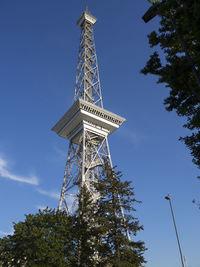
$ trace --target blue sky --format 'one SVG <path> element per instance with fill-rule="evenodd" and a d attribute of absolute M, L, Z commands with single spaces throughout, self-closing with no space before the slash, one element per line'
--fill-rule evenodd
<path fill-rule="evenodd" d="M 171 195 L 183 253 L 187 257 L 188 267 L 199 267 L 199 244 L 200 236 L 199 229 L 200 211 L 192 202 L 193 198 L 200 199 L 200 182 L 196 178 L 200 171 L 192 164 L 189 152 L 183 143 L 179 142 L 178 138 L 187 134 L 187 130 L 182 128 L 184 120 L 173 113 L 166 112 L 162 102 L 168 94 L 168 90 L 162 85 L 156 85 L 156 77 L 144 76 L 139 73 L 152 51 L 148 46 L 147 34 L 159 26 L 157 18 L 145 25 L 141 18 L 150 5 L 146 0 L 113 0 L 89 1 L 77 0 L 72 1 L 62 0 L 1 0 L 0 5 L 0 120 L 1 124 L 0 139 L 0 206 L 1 210 L 0 231 L 1 236 L 12 231 L 12 222 L 24 221 L 24 214 L 36 213 L 39 207 L 57 207 L 69 142 L 55 135 L 50 129 L 67 110 L 73 102 L 76 69 L 80 32 L 76 22 L 87 4 L 91 13 L 98 18 L 95 28 L 95 38 L 100 74 L 104 106 L 105 108 L 122 116 L 127 119 L 120 129 L 113 133 L 109 138 L 112 161 L 124 175 L 125 179 L 132 180 L 135 188 L 136 198 L 144 203 L 137 206 L 136 215 L 145 228 L 137 237 L 145 242 L 148 250 L 145 254 L 148 267 L 174 267 L 181 266 L 177 244 L 168 202 L 164 198 L 169 192 Z"/>

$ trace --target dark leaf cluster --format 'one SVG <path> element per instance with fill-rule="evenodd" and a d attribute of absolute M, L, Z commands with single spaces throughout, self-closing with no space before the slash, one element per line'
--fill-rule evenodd
<path fill-rule="evenodd" d="M 18 267 L 27 266 L 72 266 L 71 263 L 75 256 L 75 247 L 73 235 L 73 227 L 71 218 L 64 213 L 46 208 L 46 209 L 34 215 L 30 214 L 24 216 L 26 217 L 25 221 L 14 224 L 14 234 L 1 239 L 0 240 L 0 259 L 5 267 L 8 266 Z"/>
<path fill-rule="evenodd" d="M 200 0 L 192 0 L 188 1 L 184 0 L 168 0 L 164 1 L 161 1 L 160 7 L 157 12 L 157 14 L 160 18 L 159 30 L 153 31 L 148 35 L 149 43 L 152 48 L 156 48 L 158 45 L 164 51 L 165 58 L 162 62 L 157 50 L 152 54 L 147 62 L 145 67 L 140 71 L 144 74 L 153 74 L 158 76 L 158 83 L 164 83 L 169 90 L 169 95 L 164 101 L 167 111 L 175 110 L 179 116 L 185 117 L 186 121 L 184 127 L 188 128 L 193 133 L 189 136 L 181 137 L 180 140 L 184 141 L 186 145 L 190 150 L 193 157 L 193 162 L 200 168 L 200 85 L 197 78 L 200 77 L 200 22 Z M 195 76 L 195 70 L 198 77 Z"/>

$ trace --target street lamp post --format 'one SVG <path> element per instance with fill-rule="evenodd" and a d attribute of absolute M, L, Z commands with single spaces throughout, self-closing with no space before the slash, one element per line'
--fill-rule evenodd
<path fill-rule="evenodd" d="M 170 206 L 171 211 L 174 225 L 175 230 L 178 244 L 180 254 L 182 265 L 182 267 L 186 267 L 185 266 L 182 253 L 181 247 L 178 234 L 177 228 L 176 226 L 174 214 L 171 201 L 170 195 L 169 194 L 164 198 L 167 200 L 169 200 Z"/>
<path fill-rule="evenodd" d="M 191 56 L 187 47 L 183 39 L 179 30 L 178 29 L 174 19 L 170 11 L 170 9 L 168 12 L 171 22 L 176 33 L 179 41 L 185 54 L 189 64 L 191 67 L 197 83 L 198 85 L 199 88 L 200 86 L 200 77 L 196 69 L 196 67 Z M 162 2 L 154 4 L 149 8 L 143 16 L 142 19 L 143 19 L 145 23 L 147 23 L 155 17 L 158 13 L 158 11 L 161 5 L 162 5 L 168 0 L 163 0 Z M 192 92 L 195 94 L 196 94 L 196 92 Z"/>

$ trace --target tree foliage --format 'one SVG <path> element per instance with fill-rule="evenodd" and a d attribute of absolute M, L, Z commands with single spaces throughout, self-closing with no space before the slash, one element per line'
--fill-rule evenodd
<path fill-rule="evenodd" d="M 70 217 L 63 212 L 55 211 L 56 210 L 47 209 L 34 215 L 31 214 L 27 215 L 25 221 L 14 224 L 14 234 L 0 239 L 0 259 L 3 263 L 3 266 L 16 266 L 32 266 L 30 267 L 39 266 L 72 266 L 71 264 L 75 256 L 75 247 L 73 235 L 73 225 Z"/>
<path fill-rule="evenodd" d="M 169 96 L 164 101 L 167 111 L 175 110 L 179 116 L 182 116 L 186 118 L 185 128 L 187 128 L 191 131 L 191 135 L 185 137 L 181 137 L 180 140 L 184 141 L 186 145 L 190 150 L 193 157 L 193 162 L 200 168 L 200 87 L 194 74 L 189 58 L 191 58 L 193 66 L 196 72 L 200 77 L 200 23 L 200 0 L 192 0 L 188 1 L 184 0 L 167 0 L 162 2 L 157 12 L 160 18 L 159 28 L 157 31 L 153 31 L 148 35 L 149 43 L 152 48 L 159 46 L 164 53 L 165 59 L 162 61 L 157 50 L 151 55 L 145 66 L 141 71 L 144 74 L 153 74 L 158 76 L 158 83 L 164 83 L 168 89 L 170 87 Z M 185 53 L 185 48 L 190 57 L 188 58 Z"/>
<path fill-rule="evenodd" d="M 98 266 L 98 260 L 97 253 L 99 246 L 97 245 L 101 242 L 99 233 L 100 233 L 98 225 L 96 221 L 95 212 L 96 214 L 96 201 L 93 200 L 91 192 L 88 189 L 86 185 L 84 185 L 80 190 L 78 198 L 79 200 L 79 208 L 75 217 L 75 222 L 74 220 L 75 228 L 74 226 L 76 238 L 78 241 L 77 252 L 78 250 L 78 258 L 77 260 L 78 266 L 87 267 L 91 267 Z"/>
<path fill-rule="evenodd" d="M 145 263 L 143 255 L 145 249 L 144 242 L 140 241 L 131 241 L 139 231 L 143 229 L 143 227 L 139 225 L 138 219 L 134 217 L 135 210 L 134 205 L 140 202 L 135 199 L 133 189 L 128 181 L 121 182 L 121 172 L 115 172 L 107 163 L 95 186 L 99 194 L 99 198 L 97 203 L 97 207 L 95 216 L 101 238 L 98 250 L 100 259 L 102 260 L 103 266 L 111 266 L 116 267 L 129 266 L 138 267 Z M 130 235 L 130 240 L 128 235 Z"/>
<path fill-rule="evenodd" d="M 140 241 L 131 241 L 128 237 L 127 230 L 133 240 L 138 232 L 144 228 L 139 225 L 138 219 L 134 217 L 135 209 L 134 205 L 139 202 L 135 199 L 133 189 L 127 181 L 121 182 L 121 172 L 116 172 L 106 163 L 102 172 L 98 177 L 98 182 L 93 184 L 93 191 L 89 190 L 86 184 L 81 187 L 78 197 L 79 202 L 77 212 L 73 215 L 69 216 L 64 212 L 47 209 L 34 215 L 30 214 L 25 216 L 25 221 L 14 224 L 14 234 L 0 239 L 0 261 L 2 261 L 4 267 L 31 266 L 56 266 L 106 267 L 121 267 L 125 266 L 142 267 L 145 262 L 143 255 L 145 249 L 144 242 Z"/>

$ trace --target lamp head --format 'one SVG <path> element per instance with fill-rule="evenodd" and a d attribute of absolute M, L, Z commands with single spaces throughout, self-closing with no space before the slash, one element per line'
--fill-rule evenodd
<path fill-rule="evenodd" d="M 170 196 L 169 194 L 166 196 L 165 197 L 166 200 L 170 200 Z"/>

